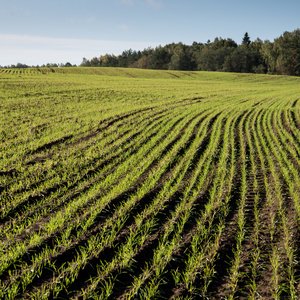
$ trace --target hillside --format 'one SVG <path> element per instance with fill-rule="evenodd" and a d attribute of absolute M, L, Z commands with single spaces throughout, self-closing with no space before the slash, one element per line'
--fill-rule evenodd
<path fill-rule="evenodd" d="M 300 78 L 294 77 L 231 73 L 148 70 L 126 68 L 83 68 L 0 69 L 0 240 L 0 299 L 121 299 L 140 298 L 193 299 L 198 298 L 255 299 L 258 295 L 265 299 L 298 299 L 300 291 L 300 238 L 299 234 L 300 216 L 300 101 Z"/>

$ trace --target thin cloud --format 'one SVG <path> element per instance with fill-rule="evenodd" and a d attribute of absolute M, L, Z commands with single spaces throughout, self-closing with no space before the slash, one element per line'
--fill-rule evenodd
<path fill-rule="evenodd" d="M 123 31 L 128 31 L 129 27 L 125 24 L 122 24 L 118 27 Z"/>
<path fill-rule="evenodd" d="M 151 6 L 155 8 L 159 8 L 162 7 L 162 1 L 158 0 L 146 0 L 147 3 Z"/>
<path fill-rule="evenodd" d="M 49 63 L 62 63 L 69 62 L 77 65 L 81 63 L 83 57 L 90 59 L 94 57 L 98 57 L 107 53 L 117 55 L 121 54 L 125 50 L 131 49 L 140 50 L 150 47 L 158 46 L 161 43 L 151 42 L 120 41 L 100 40 L 70 39 L 58 38 L 53 38 L 37 36 L 21 35 L 0 34 L 0 65 L 2 66 L 20 63 L 24 63 L 30 65 L 39 65 Z"/>
<path fill-rule="evenodd" d="M 120 0 L 120 3 L 126 5 L 130 6 L 134 4 L 134 0 Z"/>
<path fill-rule="evenodd" d="M 97 17 L 93 15 L 91 15 L 86 18 L 86 22 L 90 24 L 97 23 L 98 21 Z"/>

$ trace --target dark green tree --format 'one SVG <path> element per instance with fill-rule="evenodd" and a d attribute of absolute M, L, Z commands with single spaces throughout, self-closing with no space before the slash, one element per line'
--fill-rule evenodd
<path fill-rule="evenodd" d="M 276 63 L 278 56 L 278 55 L 274 48 L 274 44 L 272 43 L 268 40 L 265 40 L 261 46 L 260 52 L 266 66 L 267 70 L 267 72 L 272 74 L 276 72 Z"/>
<path fill-rule="evenodd" d="M 209 40 L 205 44 L 194 42 L 191 46 L 180 43 L 175 43 L 169 44 L 155 48 L 148 48 L 141 51 L 136 51 L 131 49 L 123 51 L 121 55 L 117 56 L 106 54 L 99 58 L 95 57 L 90 60 L 84 58 L 80 66 L 125 67 L 161 69 L 184 70 L 228 71 L 235 72 L 275 73 L 300 76 L 300 28 L 292 32 L 286 32 L 272 43 L 268 41 L 263 41 L 258 38 L 252 42 L 247 31 L 243 37 L 242 44 L 238 46 L 232 39 L 215 38 L 213 42 Z"/>
<path fill-rule="evenodd" d="M 222 71 L 224 63 L 227 57 L 237 48 L 237 44 L 231 39 L 215 38 L 213 43 L 206 44 L 198 55 L 196 55 L 197 66 L 197 70 L 214 71 Z"/>
<path fill-rule="evenodd" d="M 99 67 L 100 65 L 100 61 L 98 57 L 93 57 L 90 61 L 92 67 Z"/>
<path fill-rule="evenodd" d="M 242 42 L 242 46 L 243 45 L 248 47 L 251 43 L 250 37 L 249 36 L 247 31 L 244 35 Z"/>
<path fill-rule="evenodd" d="M 118 61 L 116 56 L 109 54 L 105 54 L 104 56 L 100 56 L 99 61 L 99 65 L 102 67 L 116 67 L 118 65 Z"/>
<path fill-rule="evenodd" d="M 168 69 L 173 70 L 194 70 L 196 66 L 196 64 L 193 59 L 192 55 L 190 54 L 189 47 L 183 44 L 184 43 L 179 43 L 174 46 L 173 51 L 170 62 L 168 68 Z"/>
<path fill-rule="evenodd" d="M 274 51 L 277 56 L 276 63 L 276 72 L 279 74 L 293 75 L 300 76 L 300 28 L 292 32 L 284 32 L 284 34 L 278 38 L 274 40 Z"/>
<path fill-rule="evenodd" d="M 85 67 L 90 67 L 91 65 L 90 61 L 84 57 L 83 58 L 82 63 L 79 65 Z"/>
<path fill-rule="evenodd" d="M 156 48 L 155 49 L 152 54 L 150 59 L 149 66 L 150 69 L 167 69 L 171 59 L 171 56 L 169 52 L 163 47 L 160 46 Z"/>

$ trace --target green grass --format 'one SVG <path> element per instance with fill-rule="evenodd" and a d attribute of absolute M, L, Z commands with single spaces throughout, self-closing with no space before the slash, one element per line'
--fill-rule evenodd
<path fill-rule="evenodd" d="M 190 72 L 111 68 L 39 68 L 41 69 L 0 70 L 0 251 L 0 298 L 9 299 L 131 299 L 198 299 L 239 299 L 298 299 L 300 290 L 299 273 L 300 179 L 300 79 L 295 77 L 209 72 Z"/>

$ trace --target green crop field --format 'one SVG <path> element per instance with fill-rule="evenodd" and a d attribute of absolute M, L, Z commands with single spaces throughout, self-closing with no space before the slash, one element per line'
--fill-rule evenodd
<path fill-rule="evenodd" d="M 0 69 L 0 299 L 300 299 L 300 78 L 295 77 L 224 73 L 165 71 L 112 68 L 43 68 L 39 69 Z"/>

